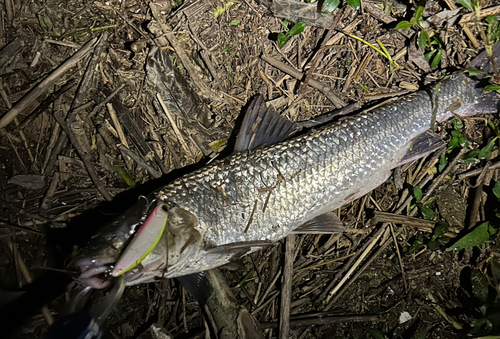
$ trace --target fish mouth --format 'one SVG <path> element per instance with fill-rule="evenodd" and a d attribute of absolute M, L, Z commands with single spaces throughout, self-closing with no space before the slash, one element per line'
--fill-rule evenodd
<path fill-rule="evenodd" d="M 91 287 L 95 289 L 103 289 L 111 286 L 114 279 L 117 279 L 112 274 L 116 260 L 110 259 L 92 259 L 87 257 L 78 259 L 75 261 L 74 265 L 80 272 L 78 279 L 82 285 Z M 141 265 L 123 274 L 124 281 L 127 286 L 135 285 L 144 282 L 149 282 L 153 279 L 149 276 L 147 268 L 146 269 Z"/>
<path fill-rule="evenodd" d="M 78 279 L 84 286 L 89 286 L 96 289 L 102 289 L 110 286 L 112 278 L 111 274 L 115 260 L 105 259 L 99 259 L 81 258 L 76 260 L 74 264 L 76 268 L 80 271 L 80 276 L 79 274 Z"/>

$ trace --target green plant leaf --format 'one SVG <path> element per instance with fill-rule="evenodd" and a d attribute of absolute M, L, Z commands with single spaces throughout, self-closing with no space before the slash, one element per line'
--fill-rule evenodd
<path fill-rule="evenodd" d="M 424 206 L 428 206 L 426 207 L 430 206 L 430 205 L 435 199 L 435 197 L 432 197 L 430 198 L 422 204 L 424 204 Z"/>
<path fill-rule="evenodd" d="M 398 23 L 395 28 L 396 29 L 400 30 L 409 28 L 413 26 L 413 24 L 411 22 L 407 21 L 402 21 Z"/>
<path fill-rule="evenodd" d="M 39 13 L 38 16 L 39 21 L 40 25 L 44 31 L 45 32 L 47 33 L 53 30 L 53 24 L 50 18 L 44 13 Z"/>
<path fill-rule="evenodd" d="M 460 146 L 460 147 L 465 148 L 469 146 L 468 141 L 462 134 L 459 130 L 455 130 L 451 132 L 451 134 L 453 137 L 450 141 L 449 146 L 452 148 L 456 148 Z"/>
<path fill-rule="evenodd" d="M 357 10 L 358 9 L 360 8 L 360 0 L 346 0 L 347 4 L 353 8 Z"/>
<path fill-rule="evenodd" d="M 413 190 L 415 198 L 417 202 L 420 202 L 422 198 L 422 191 L 420 187 L 416 186 Z"/>
<path fill-rule="evenodd" d="M 413 244 L 409 247 L 408 252 L 409 254 L 413 254 L 419 251 L 422 246 L 423 246 L 424 239 L 425 238 L 421 237 L 419 238 L 413 242 Z"/>
<path fill-rule="evenodd" d="M 485 90 L 492 91 L 500 91 L 500 85 L 487 85 L 486 87 L 485 85 Z"/>
<path fill-rule="evenodd" d="M 386 336 L 380 331 L 375 329 L 364 327 L 362 327 L 365 331 L 369 333 L 373 338 L 378 339 L 386 339 Z"/>
<path fill-rule="evenodd" d="M 114 165 L 113 167 L 116 172 L 127 185 L 132 188 L 136 186 L 136 183 L 130 176 L 122 167 L 118 165 Z"/>
<path fill-rule="evenodd" d="M 477 227 L 446 249 L 446 251 L 456 250 L 460 251 L 466 248 L 469 248 L 483 244 L 490 240 L 491 236 L 497 233 L 497 230 L 490 225 L 489 222 L 485 222 Z"/>
<path fill-rule="evenodd" d="M 425 220 L 433 220 L 435 216 L 435 212 L 431 209 L 421 203 L 417 203 L 417 205 Z"/>
<path fill-rule="evenodd" d="M 492 15 L 486 17 L 486 21 L 488 22 L 488 32 L 487 34 L 491 43 L 495 43 L 500 37 L 500 28 L 499 21 L 496 16 Z"/>
<path fill-rule="evenodd" d="M 495 196 L 499 199 L 500 199 L 500 179 L 498 182 L 497 180 L 493 188 L 493 192 Z"/>
<path fill-rule="evenodd" d="M 439 243 L 438 243 L 435 241 L 429 241 L 427 245 L 428 249 L 432 251 L 435 251 L 439 249 Z"/>
<path fill-rule="evenodd" d="M 295 24 L 286 34 L 287 37 L 291 37 L 297 35 L 298 35 L 304 31 L 307 25 L 303 22 L 299 22 Z"/>
<path fill-rule="evenodd" d="M 447 243 L 452 239 L 448 237 L 443 235 L 444 236 L 442 236 L 436 240 L 440 241 L 438 242 L 441 243 L 443 245 L 447 244 Z"/>
<path fill-rule="evenodd" d="M 448 225 L 441 223 L 440 223 L 436 225 L 434 229 L 434 234 L 432 238 L 434 240 L 444 235 L 448 230 Z"/>
<path fill-rule="evenodd" d="M 284 35 L 286 34 L 280 33 L 279 32 L 277 39 L 279 43 L 279 47 L 281 48 L 286 42 L 288 40 L 286 36 Z"/>
<path fill-rule="evenodd" d="M 491 328 L 492 326 L 488 319 L 482 318 L 480 319 L 472 319 L 470 322 L 470 326 L 478 330 L 484 327 L 485 328 Z M 475 339 L 494 339 L 490 336 L 485 336 L 487 337 L 475 337 Z"/>
<path fill-rule="evenodd" d="M 422 22 L 422 15 L 424 11 L 424 6 L 418 6 L 418 7 L 415 13 L 415 19 L 418 24 L 421 24 Z"/>
<path fill-rule="evenodd" d="M 431 66 L 433 68 L 438 66 L 441 60 L 442 56 L 442 51 L 443 50 L 439 49 L 436 54 L 432 61 Z"/>
<path fill-rule="evenodd" d="M 456 119 L 452 119 L 452 123 L 455 130 L 459 130 L 464 128 L 464 124 L 462 120 Z"/>
<path fill-rule="evenodd" d="M 468 152 L 464 155 L 460 161 L 460 163 L 467 164 L 477 165 L 480 161 L 478 158 L 480 151 L 479 149 L 475 149 Z"/>
<path fill-rule="evenodd" d="M 240 24 L 241 20 L 235 19 L 236 20 L 232 20 L 230 24 L 231 25 L 236 26 Z"/>
<path fill-rule="evenodd" d="M 455 1 L 465 7 L 471 11 L 473 11 L 473 9 L 472 0 L 457 0 Z"/>
<path fill-rule="evenodd" d="M 325 1 L 321 9 L 321 12 L 325 14 L 333 12 L 340 4 L 340 0 L 325 0 Z"/>
<path fill-rule="evenodd" d="M 215 18 L 217 18 L 221 15 L 228 9 L 235 4 L 233 3 L 235 2 L 228 1 L 222 5 L 215 8 L 213 13 Z"/>
<path fill-rule="evenodd" d="M 486 21 L 489 22 L 487 23 L 493 26 L 497 26 L 499 25 L 499 21 L 497 17 L 493 15 L 490 15 L 486 17 Z"/>
<path fill-rule="evenodd" d="M 421 50 L 421 51 L 425 51 L 426 47 L 427 47 L 427 43 L 429 39 L 429 37 L 428 33 L 424 30 L 423 29 L 420 33 L 420 35 L 418 41 L 418 45 Z"/>
<path fill-rule="evenodd" d="M 438 51 L 435 49 L 425 54 L 424 56 L 427 62 L 430 63 L 430 61 L 431 57 Z"/>
<path fill-rule="evenodd" d="M 443 153 L 440 157 L 439 163 L 438 170 L 440 173 L 443 171 L 446 166 L 448 162 L 448 161 L 446 157 L 446 152 L 443 152 Z"/>
<path fill-rule="evenodd" d="M 463 148 L 467 148 L 469 146 L 469 142 L 468 141 L 465 137 L 461 136 L 458 139 L 458 141 L 459 145 Z"/>
<path fill-rule="evenodd" d="M 459 145 L 459 138 L 457 137 L 453 137 L 450 141 L 448 145 L 451 149 L 457 148 Z"/>
<path fill-rule="evenodd" d="M 482 149 L 481 150 L 478 156 L 479 159 L 486 159 L 490 157 L 495 143 L 498 137 L 497 137 L 492 140 Z"/>
<path fill-rule="evenodd" d="M 472 291 L 474 295 L 484 303 L 487 302 L 488 297 L 489 287 L 488 279 L 481 271 L 477 269 L 473 269 L 471 272 L 471 279 Z"/>
<path fill-rule="evenodd" d="M 254 268 L 253 268 L 243 276 L 242 280 L 238 283 L 237 287 L 240 287 L 245 284 L 246 281 L 251 277 L 254 272 Z"/>
<path fill-rule="evenodd" d="M 108 29 L 117 27 L 118 25 L 114 24 L 116 25 L 111 25 L 96 27 L 91 28 L 90 31 L 92 32 L 96 32 L 102 30 L 106 30 Z"/>
<path fill-rule="evenodd" d="M 482 71 L 474 68 L 473 67 L 469 67 L 465 69 L 465 72 L 469 74 L 471 77 L 485 74 L 486 73 Z"/>
<path fill-rule="evenodd" d="M 415 339 L 425 339 L 427 336 L 427 334 L 430 328 L 431 327 L 427 326 L 424 328 L 419 332 L 415 335 Z"/>
<path fill-rule="evenodd" d="M 499 128 L 493 123 L 494 122 L 490 120 L 489 119 L 488 124 L 490 127 L 490 128 L 494 130 L 498 137 L 500 137 L 500 128 Z"/>

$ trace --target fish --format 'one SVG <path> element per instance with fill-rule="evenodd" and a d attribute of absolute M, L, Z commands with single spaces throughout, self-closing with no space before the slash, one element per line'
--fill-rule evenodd
<path fill-rule="evenodd" d="M 95 235 L 75 262 L 82 284 L 98 288 L 105 288 L 113 276 L 123 275 L 127 285 L 151 282 L 156 279 L 192 276 L 223 265 L 278 241 L 293 233 L 318 234 L 341 232 L 344 226 L 333 211 L 377 188 L 389 178 L 394 168 L 430 153 L 443 145 L 442 139 L 429 130 L 434 121 L 444 122 L 454 115 L 469 116 L 481 113 L 494 113 L 498 112 L 499 94 L 483 90 L 481 76 L 471 77 L 465 72 L 458 72 L 429 87 L 373 108 L 306 131 L 296 131 L 293 123 L 265 106 L 262 96 L 255 97 L 248 106 L 236 140 L 233 154 L 179 178 L 145 197 L 141 197 L 134 206 Z M 153 230 L 142 246 L 129 247 L 131 239 L 147 233 L 137 231 L 149 228 L 149 223 L 151 213 L 160 213 L 165 219 L 151 223 Z M 491 72 L 490 58 L 483 51 L 467 66 Z M 500 43 L 494 46 L 494 58 L 498 61 L 500 54 Z M 119 260 L 127 256 L 127 263 Z"/>

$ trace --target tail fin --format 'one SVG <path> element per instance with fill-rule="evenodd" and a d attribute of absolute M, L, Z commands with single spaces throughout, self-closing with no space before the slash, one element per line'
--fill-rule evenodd
<path fill-rule="evenodd" d="M 486 51 L 484 50 L 470 62 L 467 66 L 481 70 L 489 74 L 492 70 L 490 59 L 491 60 Z M 497 68 L 500 68 L 500 41 L 494 45 L 492 49 L 493 55 L 493 59 Z"/>

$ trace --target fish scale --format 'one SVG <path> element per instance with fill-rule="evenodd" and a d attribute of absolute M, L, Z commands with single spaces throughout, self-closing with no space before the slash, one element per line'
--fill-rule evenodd
<path fill-rule="evenodd" d="M 452 115 L 446 109 L 459 101 L 461 105 L 455 113 L 471 115 L 478 112 L 473 109 L 479 98 L 476 82 L 462 74 L 443 81 L 435 91 L 421 91 L 393 101 L 367 112 L 350 117 L 276 145 L 264 146 L 255 150 L 234 155 L 181 178 L 157 192 L 157 197 L 162 201 L 174 203 L 195 215 L 199 223 L 196 228 L 201 234 L 206 247 L 215 247 L 234 243 L 264 241 L 273 242 L 285 237 L 305 222 L 321 214 L 338 208 L 378 187 L 388 178 L 393 168 L 397 167 L 409 150 L 412 140 L 429 129 L 433 110 L 433 101 L 438 104 L 436 120 L 443 121 Z"/>

